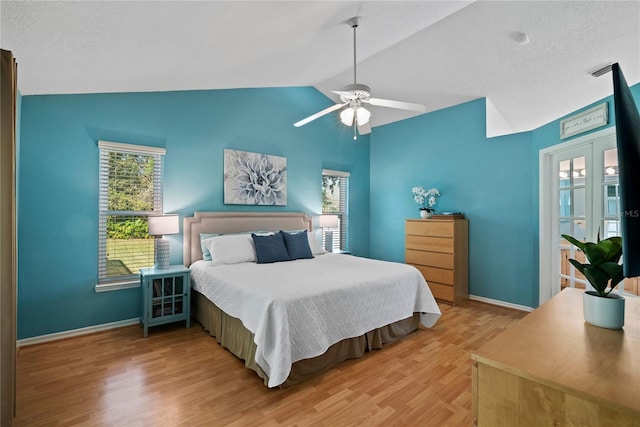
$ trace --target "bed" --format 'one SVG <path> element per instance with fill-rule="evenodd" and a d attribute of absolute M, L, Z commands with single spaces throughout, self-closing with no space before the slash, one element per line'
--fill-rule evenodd
<path fill-rule="evenodd" d="M 312 218 L 303 213 L 198 212 L 184 219 L 184 265 L 191 268 L 193 312 L 198 322 L 224 347 L 244 361 L 246 367 L 256 372 L 268 387 L 282 387 L 296 384 L 348 359 L 361 357 L 367 352 L 399 339 L 423 326 L 431 327 L 440 316 L 440 311 L 422 275 L 412 266 L 339 254 L 324 253 L 313 233 Z M 276 233 L 299 242 L 308 238 L 308 248 L 313 256 L 285 262 L 265 262 L 261 238 Z M 252 259 L 246 242 L 252 242 L 253 256 L 258 252 L 258 259 Z"/>

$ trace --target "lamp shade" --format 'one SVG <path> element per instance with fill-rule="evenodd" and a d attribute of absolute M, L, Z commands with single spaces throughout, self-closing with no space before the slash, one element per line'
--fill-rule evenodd
<path fill-rule="evenodd" d="M 339 217 L 336 215 L 321 215 L 319 218 L 319 226 L 322 228 L 335 228 L 339 226 Z"/>
<path fill-rule="evenodd" d="M 175 234 L 179 233 L 179 214 L 167 214 L 169 215 L 148 216 L 149 235 L 156 236 Z"/>

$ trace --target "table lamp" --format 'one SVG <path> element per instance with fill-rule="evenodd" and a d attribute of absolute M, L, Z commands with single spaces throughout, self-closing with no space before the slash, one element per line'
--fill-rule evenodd
<path fill-rule="evenodd" d="M 323 230 L 324 244 L 324 249 L 329 252 L 333 252 L 333 231 L 327 231 L 327 229 L 336 228 L 339 226 L 339 217 L 336 215 L 330 215 L 324 214 L 319 216 L 319 227 Z"/>
<path fill-rule="evenodd" d="M 177 234 L 179 233 L 179 214 L 168 214 L 166 215 L 149 216 L 148 219 L 149 235 L 155 236 L 154 249 L 155 269 L 167 269 L 170 264 L 170 242 L 162 236 L 164 235 Z"/>

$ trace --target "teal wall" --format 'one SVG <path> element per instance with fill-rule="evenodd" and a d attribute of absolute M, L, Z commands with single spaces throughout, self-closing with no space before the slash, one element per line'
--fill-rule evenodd
<path fill-rule="evenodd" d="M 350 234 L 353 254 L 367 256 L 369 246 L 369 136 L 353 142 L 351 133 L 339 124 L 333 114 L 300 128 L 294 128 L 291 123 L 330 105 L 330 101 L 314 88 L 292 88 L 74 95 L 22 96 L 19 192 L 18 339 L 138 317 L 139 291 L 135 289 L 96 293 L 98 233 L 98 139 L 166 148 L 164 191 L 164 211 L 189 215 L 196 211 L 228 210 L 303 211 L 313 215 L 321 212 L 321 169 L 328 168 L 351 171 L 351 214 L 353 218 Z M 225 147 L 287 157 L 288 177 L 288 205 L 284 207 L 263 207 L 223 205 L 223 151 Z M 171 236 L 171 258 L 173 263 L 182 263 L 182 235 Z"/>
<path fill-rule="evenodd" d="M 18 339 L 138 317 L 139 295 L 134 289 L 95 294 L 97 274 L 98 139 L 167 148 L 165 171 L 165 211 L 189 215 L 198 210 L 253 210 L 321 212 L 320 174 L 322 168 L 351 171 L 351 238 L 353 254 L 394 261 L 404 261 L 404 219 L 418 217 L 417 205 L 412 201 L 412 186 L 437 187 L 443 192 L 437 207 L 439 211 L 464 211 L 470 222 L 470 293 L 479 296 L 531 307 L 538 306 L 538 150 L 559 143 L 559 119 L 530 132 L 488 139 L 485 130 L 485 103 L 482 99 L 376 128 L 371 135 L 353 142 L 351 133 L 331 115 L 298 129 L 290 124 L 331 104 L 329 100 L 312 87 L 145 93 L 37 96 L 21 96 L 19 149 L 18 232 Z M 288 205 L 284 207 L 224 206 L 222 190 L 222 154 L 225 147 L 288 157 Z M 182 235 L 172 236 L 172 263 L 182 262 Z M 637 103 L 640 99 L 640 84 L 631 88 Z"/>
<path fill-rule="evenodd" d="M 487 139 L 485 129 L 485 100 L 481 99 L 406 120 L 375 128 L 371 138 L 371 240 L 370 257 L 404 262 L 404 219 L 418 217 L 418 207 L 412 199 L 411 188 L 415 186 L 437 187 L 442 193 L 437 206 L 438 211 L 463 211 L 469 220 L 469 288 L 471 294 L 529 307 L 537 307 L 539 302 L 539 150 L 589 134 L 585 132 L 562 141 L 559 135 L 560 121 L 604 102 L 609 102 L 609 124 L 590 132 L 595 132 L 614 125 L 613 97 L 607 97 L 529 132 Z M 640 109 L 640 83 L 630 88 Z"/>
<path fill-rule="evenodd" d="M 407 218 L 418 218 L 418 205 L 413 201 L 411 190 L 413 186 L 436 187 L 441 192 L 436 211 L 463 211 L 469 220 L 469 285 L 471 294 L 532 307 L 537 291 L 537 266 L 532 262 L 536 224 L 533 224 L 531 185 L 533 165 L 531 157 L 531 133 L 525 133 L 489 139 L 485 138 L 485 100 L 481 99 L 377 128 L 371 138 L 371 257 L 404 262 L 404 225 Z"/>

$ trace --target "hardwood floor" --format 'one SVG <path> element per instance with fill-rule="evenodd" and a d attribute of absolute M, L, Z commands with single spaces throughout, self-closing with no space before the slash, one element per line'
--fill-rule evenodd
<path fill-rule="evenodd" d="M 527 313 L 471 301 L 456 307 L 441 304 L 443 316 L 431 330 L 423 328 L 400 341 L 368 354 L 362 358 L 348 361 L 308 381 L 288 389 L 268 389 L 257 376 L 207 334 L 197 322 L 188 330 L 180 323 L 151 328 L 148 338 L 142 338 L 142 327 L 134 326 L 20 348 L 17 360 L 17 426 L 195 426 L 199 425 L 214 426 L 471 426 L 471 366 L 470 351 L 493 337 Z"/>

